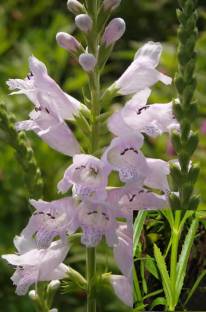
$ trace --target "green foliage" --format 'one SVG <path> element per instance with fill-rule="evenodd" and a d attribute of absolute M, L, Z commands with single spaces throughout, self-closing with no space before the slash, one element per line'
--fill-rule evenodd
<path fill-rule="evenodd" d="M 174 102 L 174 112 L 180 124 L 180 134 L 174 133 L 172 138 L 176 152 L 177 152 L 181 170 L 179 173 L 181 183 L 178 182 L 174 170 L 174 166 L 172 176 L 174 184 L 179 193 L 179 202 L 171 199 L 172 209 L 194 209 L 191 205 L 193 201 L 191 202 L 194 186 L 194 179 L 190 180 L 189 169 L 191 157 L 197 148 L 198 144 L 198 134 L 193 132 L 193 125 L 197 116 L 196 112 L 195 105 L 193 101 L 193 97 L 197 83 L 195 76 L 196 55 L 195 48 L 196 45 L 198 32 L 197 27 L 197 22 L 198 16 L 196 8 L 196 1 L 192 0 L 187 0 L 183 2 L 179 0 L 181 9 L 177 10 L 177 15 L 180 25 L 178 31 L 178 70 L 176 74 L 175 81 L 176 89 L 177 89 L 180 102 Z"/>
<path fill-rule="evenodd" d="M 29 142 L 24 132 L 18 133 L 15 129 L 15 117 L 11 114 L 9 114 L 4 104 L 0 104 L 0 121 L 1 139 L 7 144 L 11 146 L 15 149 L 16 153 L 16 158 L 21 166 L 24 173 L 25 185 L 28 191 L 28 197 L 36 198 L 40 198 L 42 196 L 43 188 L 43 181 L 41 176 L 41 172 L 37 165 L 32 148 L 29 146 Z"/>

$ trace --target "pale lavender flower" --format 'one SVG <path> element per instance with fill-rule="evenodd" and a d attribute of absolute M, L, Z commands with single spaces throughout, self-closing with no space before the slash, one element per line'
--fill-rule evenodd
<path fill-rule="evenodd" d="M 132 274 L 133 258 L 132 254 L 133 248 L 133 232 L 132 227 L 130 227 L 126 224 L 120 224 L 117 230 L 118 242 L 114 247 L 113 249 L 114 257 L 120 269 L 122 274 L 127 277 L 128 277 L 132 284 Z"/>
<path fill-rule="evenodd" d="M 149 169 L 148 172 L 145 177 L 144 184 L 149 187 L 152 188 L 161 190 L 165 192 L 166 194 L 169 189 L 168 180 L 169 179 L 167 179 L 170 173 L 169 164 L 169 163 L 160 159 L 150 158 L 146 158 L 147 164 Z"/>
<path fill-rule="evenodd" d="M 3 255 L 2 258 L 8 261 L 8 262 L 16 267 L 16 270 L 11 279 L 16 287 L 17 285 L 16 292 L 19 295 L 24 295 L 28 292 L 29 288 L 32 284 L 35 284 L 39 281 L 50 281 L 56 279 L 61 279 L 65 277 L 68 267 L 61 262 L 65 259 L 69 249 L 68 244 L 64 245 L 61 240 L 56 241 L 51 244 L 48 249 L 38 249 L 35 245 L 34 240 L 29 240 L 23 236 L 15 237 L 14 242 L 16 249 L 17 247 L 18 254 L 13 254 Z"/>
<path fill-rule="evenodd" d="M 145 158 L 143 154 L 140 150 L 143 143 L 143 136 L 137 133 L 137 135 L 125 136 L 113 139 L 109 147 L 107 148 L 103 157 L 111 167 L 114 171 L 115 170 L 119 172 L 120 180 L 123 182 L 129 183 L 134 182 L 138 184 L 142 185 L 143 181 L 144 181 L 145 175 L 148 170 L 148 166 Z"/>
<path fill-rule="evenodd" d="M 133 220 L 133 212 L 140 210 L 157 210 L 166 208 L 168 206 L 167 195 L 160 195 L 153 192 L 144 187 L 137 187 L 136 184 L 129 184 L 124 187 L 118 188 L 112 188 L 107 191 L 108 195 L 107 201 L 108 200 L 112 206 L 112 204 L 118 207 L 119 216 L 126 218 L 129 223 Z"/>
<path fill-rule="evenodd" d="M 79 14 L 83 12 L 84 11 L 84 7 L 79 1 L 75 0 L 68 0 L 67 2 L 67 6 L 70 11 L 75 14 Z"/>
<path fill-rule="evenodd" d="M 110 277 L 110 281 L 113 287 L 115 293 L 120 300 L 130 307 L 133 307 L 133 289 L 132 285 L 127 277 L 120 275 L 111 275 Z"/>
<path fill-rule="evenodd" d="M 28 131 L 33 131 L 44 141 L 51 147 L 56 150 L 66 155 L 72 156 L 80 152 L 80 146 L 78 142 L 70 129 L 63 120 L 60 119 L 56 116 L 51 114 L 47 109 L 44 111 L 41 110 L 37 111 L 32 111 L 30 114 L 30 119 L 16 123 L 16 128 L 18 132 L 23 130 Z"/>
<path fill-rule="evenodd" d="M 105 188 L 107 184 L 108 176 L 108 171 L 105 170 L 105 163 L 101 160 L 91 155 L 82 154 L 74 156 L 73 160 L 73 164 L 66 170 L 63 178 L 58 184 L 58 191 L 65 193 L 70 189 L 73 184 L 74 186 L 74 193 L 78 196 L 83 199 L 93 199 L 96 197 L 100 200 L 105 198 L 106 193 Z"/>
<path fill-rule="evenodd" d="M 78 114 L 78 113 L 81 108 L 86 108 L 80 102 L 71 96 L 65 93 L 58 85 L 48 74 L 45 64 L 38 60 L 36 57 L 33 56 L 29 58 L 29 63 L 30 73 L 24 80 L 20 79 L 8 79 L 7 84 L 11 90 L 18 90 L 11 93 L 12 94 L 25 94 L 33 103 L 37 109 L 47 110 L 62 119 L 74 119 L 74 115 Z"/>
<path fill-rule="evenodd" d="M 74 115 L 78 113 L 80 109 L 85 107 L 82 104 L 72 97 L 63 92 L 54 80 L 48 75 L 46 66 L 35 57 L 30 57 L 29 61 L 31 73 L 25 80 L 17 79 L 10 79 L 7 83 L 12 90 L 19 90 L 12 93 L 13 94 L 24 94 L 32 101 L 35 106 L 35 110 L 30 113 L 30 120 L 19 122 L 15 125 L 18 131 L 23 130 L 27 131 L 32 130 L 53 148 L 58 151 L 68 155 L 72 156 L 80 152 L 80 146 L 68 126 L 65 124 L 64 119 L 74 119 Z"/>
<path fill-rule="evenodd" d="M 56 40 L 59 45 L 63 48 L 70 52 L 75 52 L 73 53 L 81 52 L 83 49 L 79 41 L 73 36 L 64 32 L 58 32 L 56 36 Z"/>
<path fill-rule="evenodd" d="M 90 72 L 93 71 L 96 65 L 97 61 L 94 55 L 90 53 L 86 52 L 88 53 L 82 53 L 79 57 L 79 63 L 86 72 Z"/>
<path fill-rule="evenodd" d="M 139 132 L 144 133 L 152 137 L 155 137 L 163 133 L 170 132 L 174 129 L 179 129 L 179 125 L 173 114 L 172 109 L 172 102 L 165 104 L 156 104 L 148 105 L 147 101 L 151 93 L 151 89 L 145 89 L 135 94 L 119 112 L 114 113 L 110 118 L 108 122 L 108 127 L 110 131 L 116 135 L 120 136 L 125 134 L 125 131 L 129 132 L 129 128 L 132 133 Z"/>
<path fill-rule="evenodd" d="M 162 47 L 160 43 L 148 42 L 141 48 L 137 52 L 135 56 L 134 60 L 131 64 L 118 80 L 113 84 L 111 88 L 117 89 L 119 94 L 124 95 L 133 94 L 137 92 L 153 85 L 157 82 L 160 81 L 167 85 L 172 83 L 172 79 L 162 73 L 161 73 L 155 69 L 159 62 L 162 50 Z"/>
<path fill-rule="evenodd" d="M 93 24 L 93 22 L 90 16 L 86 14 L 79 14 L 81 15 L 77 15 L 75 19 L 75 23 L 78 28 L 82 31 L 86 33 L 89 33 L 87 32 L 91 31 Z"/>
<path fill-rule="evenodd" d="M 120 5 L 121 1 L 122 0 L 104 0 L 103 3 L 104 10 L 107 11 L 105 10 L 112 11 L 114 10 Z"/>
<path fill-rule="evenodd" d="M 106 28 L 102 38 L 102 41 L 107 47 L 113 44 L 120 39 L 123 35 L 126 29 L 126 26 L 124 20 L 121 18 L 115 18 L 113 19 L 112 19 Z"/>
<path fill-rule="evenodd" d="M 31 205 L 36 209 L 30 218 L 28 225 L 24 229 L 21 234 L 27 237 L 35 238 L 37 246 L 40 248 L 48 248 L 54 238 L 59 237 L 65 242 L 68 234 L 72 234 L 77 230 L 78 224 L 76 223 L 77 217 L 77 205 L 74 199 L 70 197 L 65 197 L 65 198 L 57 200 L 51 202 L 47 202 L 42 200 L 30 200 Z"/>
<path fill-rule="evenodd" d="M 117 211 L 108 203 L 104 203 L 100 202 L 101 203 L 82 202 L 79 207 L 79 211 L 78 215 L 79 219 L 79 224 L 83 231 L 83 234 L 81 239 L 82 243 L 88 247 L 94 247 L 98 245 L 102 239 L 103 236 L 105 236 L 107 244 L 112 247 L 117 241 L 117 237 L 116 230 L 118 226 L 116 219 L 117 215 Z"/>

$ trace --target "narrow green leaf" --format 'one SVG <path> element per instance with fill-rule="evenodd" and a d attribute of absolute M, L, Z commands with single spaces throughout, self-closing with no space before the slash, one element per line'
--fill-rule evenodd
<path fill-rule="evenodd" d="M 205 276 L 206 274 L 206 270 L 204 270 L 198 277 L 192 288 L 189 293 L 184 303 L 184 307 L 187 304 L 195 292 L 202 280 Z"/>
<path fill-rule="evenodd" d="M 199 222 L 196 218 L 192 222 L 192 223 L 186 236 L 182 249 L 177 266 L 177 276 L 175 290 L 176 288 L 175 297 L 176 302 L 178 302 L 179 296 L 180 296 L 184 281 L 185 275 L 186 275 L 187 265 L 190 254 L 195 237 L 196 232 L 198 228 Z"/>
<path fill-rule="evenodd" d="M 135 256 L 137 247 L 139 242 L 140 236 L 142 232 L 143 227 L 147 214 L 147 212 L 145 211 L 140 211 L 137 216 L 135 220 L 133 228 L 134 228 L 133 241 L 133 256 Z"/>
<path fill-rule="evenodd" d="M 168 273 L 167 268 L 164 257 L 163 256 L 159 248 L 158 248 L 156 244 L 154 244 L 154 254 L 159 271 L 161 275 L 163 287 L 166 299 L 167 299 L 167 304 L 170 305 L 173 301 L 173 296 L 172 291 L 170 278 Z"/>
<path fill-rule="evenodd" d="M 164 209 L 166 210 L 162 210 L 161 212 L 165 217 L 169 223 L 172 230 L 172 228 L 174 223 L 174 219 L 172 210 L 170 209 Z"/>
<path fill-rule="evenodd" d="M 149 272 L 157 279 L 159 279 L 160 278 L 158 270 L 156 264 L 155 259 L 154 259 L 148 255 L 147 256 L 145 260 L 145 269 Z"/>

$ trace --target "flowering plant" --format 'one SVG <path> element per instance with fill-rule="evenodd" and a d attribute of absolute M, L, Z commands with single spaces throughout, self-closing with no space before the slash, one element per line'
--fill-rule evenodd
<path fill-rule="evenodd" d="M 115 44 L 125 32 L 125 21 L 121 18 L 114 18 L 108 23 L 110 16 L 121 2 L 117 0 L 92 1 L 86 0 L 82 3 L 76 0 L 69 0 L 67 4 L 70 11 L 75 14 L 75 24 L 84 35 L 84 42 L 80 42 L 70 34 L 62 32 L 57 33 L 56 38 L 58 44 L 72 55 L 87 75 L 88 81 L 88 89 L 84 90 L 82 99 L 77 99 L 63 91 L 59 85 L 51 78 L 44 63 L 34 56 L 29 57 L 29 73 L 25 79 L 8 79 L 7 84 L 13 95 L 23 94 L 34 104 L 28 120 L 18 121 L 15 126 L 17 131 L 32 131 L 53 149 L 73 159 L 56 187 L 62 198 L 48 202 L 42 199 L 30 199 L 32 214 L 28 223 L 19 236 L 14 238 L 17 254 L 2 255 L 3 258 L 17 268 L 12 278 L 18 295 L 25 295 L 31 287 L 35 287 L 29 293 L 39 311 L 56 311 L 52 308 L 54 292 L 60 283 L 56 280 L 65 279 L 65 289 L 69 288 L 68 280 L 87 293 L 87 312 L 96 312 L 96 302 L 95 293 L 98 283 L 109 283 L 117 296 L 127 307 L 133 307 L 132 255 L 133 225 L 133 212 L 141 210 L 157 210 L 171 207 L 175 209 L 183 208 L 180 203 L 191 208 L 195 197 L 185 197 L 185 183 L 190 173 L 184 171 L 189 168 L 189 160 L 195 148 L 196 137 L 190 132 L 179 112 L 183 108 L 178 100 L 163 104 L 148 104 L 152 86 L 158 82 L 168 85 L 172 84 L 172 79 L 157 69 L 162 51 L 161 43 L 149 41 L 137 51 L 131 64 L 118 79 L 105 90 L 101 85 L 101 76 Z M 178 154 L 178 161 L 173 161 L 171 168 L 169 163 L 161 159 L 145 157 L 143 150 L 144 140 L 149 137 L 156 138 L 164 133 L 171 135 Z M 109 248 L 112 248 L 115 260 L 120 271 L 119 275 L 108 272 L 99 274 L 96 269 L 96 248 L 104 239 Z M 86 252 L 86 272 L 85 276 L 63 263 L 68 256 L 73 240 L 80 238 Z M 168 181 L 170 171 L 174 181 L 175 172 L 181 173 L 184 180 L 178 190 L 171 190 Z M 112 104 L 117 96 L 124 97 L 125 105 L 117 112 L 107 111 L 108 104 Z M 118 176 L 118 185 L 110 185 L 110 177 L 115 171 Z M 110 131 L 112 139 L 102 145 L 100 138 Z M 183 143 L 187 144 L 188 153 L 186 159 L 182 155 Z M 78 139 L 75 129 L 81 131 L 82 137 Z M 195 171 L 194 165 L 189 171 Z M 194 143 L 191 149 L 191 139 Z M 180 79 L 176 79 L 177 86 Z"/>

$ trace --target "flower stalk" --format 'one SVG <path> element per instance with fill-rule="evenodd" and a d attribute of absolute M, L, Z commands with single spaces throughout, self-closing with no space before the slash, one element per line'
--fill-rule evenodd
<path fill-rule="evenodd" d="M 198 33 L 197 26 L 197 20 L 198 16 L 196 8 L 197 0 L 189 0 L 185 1 L 179 0 L 180 7 L 177 11 L 177 16 L 180 23 L 178 31 L 178 39 L 179 43 L 178 50 L 178 70 L 175 79 L 175 84 L 177 91 L 179 100 L 173 102 L 173 111 L 180 124 L 180 132 L 174 132 L 172 136 L 172 141 L 178 157 L 180 167 L 172 164 L 171 171 L 176 192 L 178 190 L 179 196 L 172 194 L 170 197 L 171 206 L 173 209 L 190 210 L 195 210 L 197 207 L 199 202 L 198 197 L 194 195 L 194 186 L 198 176 L 198 166 L 194 164 L 191 164 L 191 158 L 197 147 L 198 143 L 198 134 L 193 131 L 194 122 L 197 116 L 197 105 L 193 98 L 196 85 L 195 71 L 196 57 L 195 47 Z"/>
<path fill-rule="evenodd" d="M 91 116 L 91 144 L 89 152 L 94 155 L 98 148 L 98 137 L 99 133 L 98 124 L 98 118 L 100 114 L 100 74 L 99 69 L 97 64 L 93 71 L 89 73 L 90 100 Z M 96 299 L 93 293 L 94 283 L 96 272 L 96 248 L 92 247 L 93 248 L 88 247 L 86 248 L 87 274 L 87 286 L 88 293 L 87 302 L 87 312 L 96 312 Z M 99 35 L 97 29 L 97 18 L 99 9 L 99 5 L 97 0 L 87 0 L 86 2 L 88 13 L 91 18 L 93 23 L 93 27 L 87 38 L 88 51 L 92 53 L 97 60 L 98 58 Z"/>

